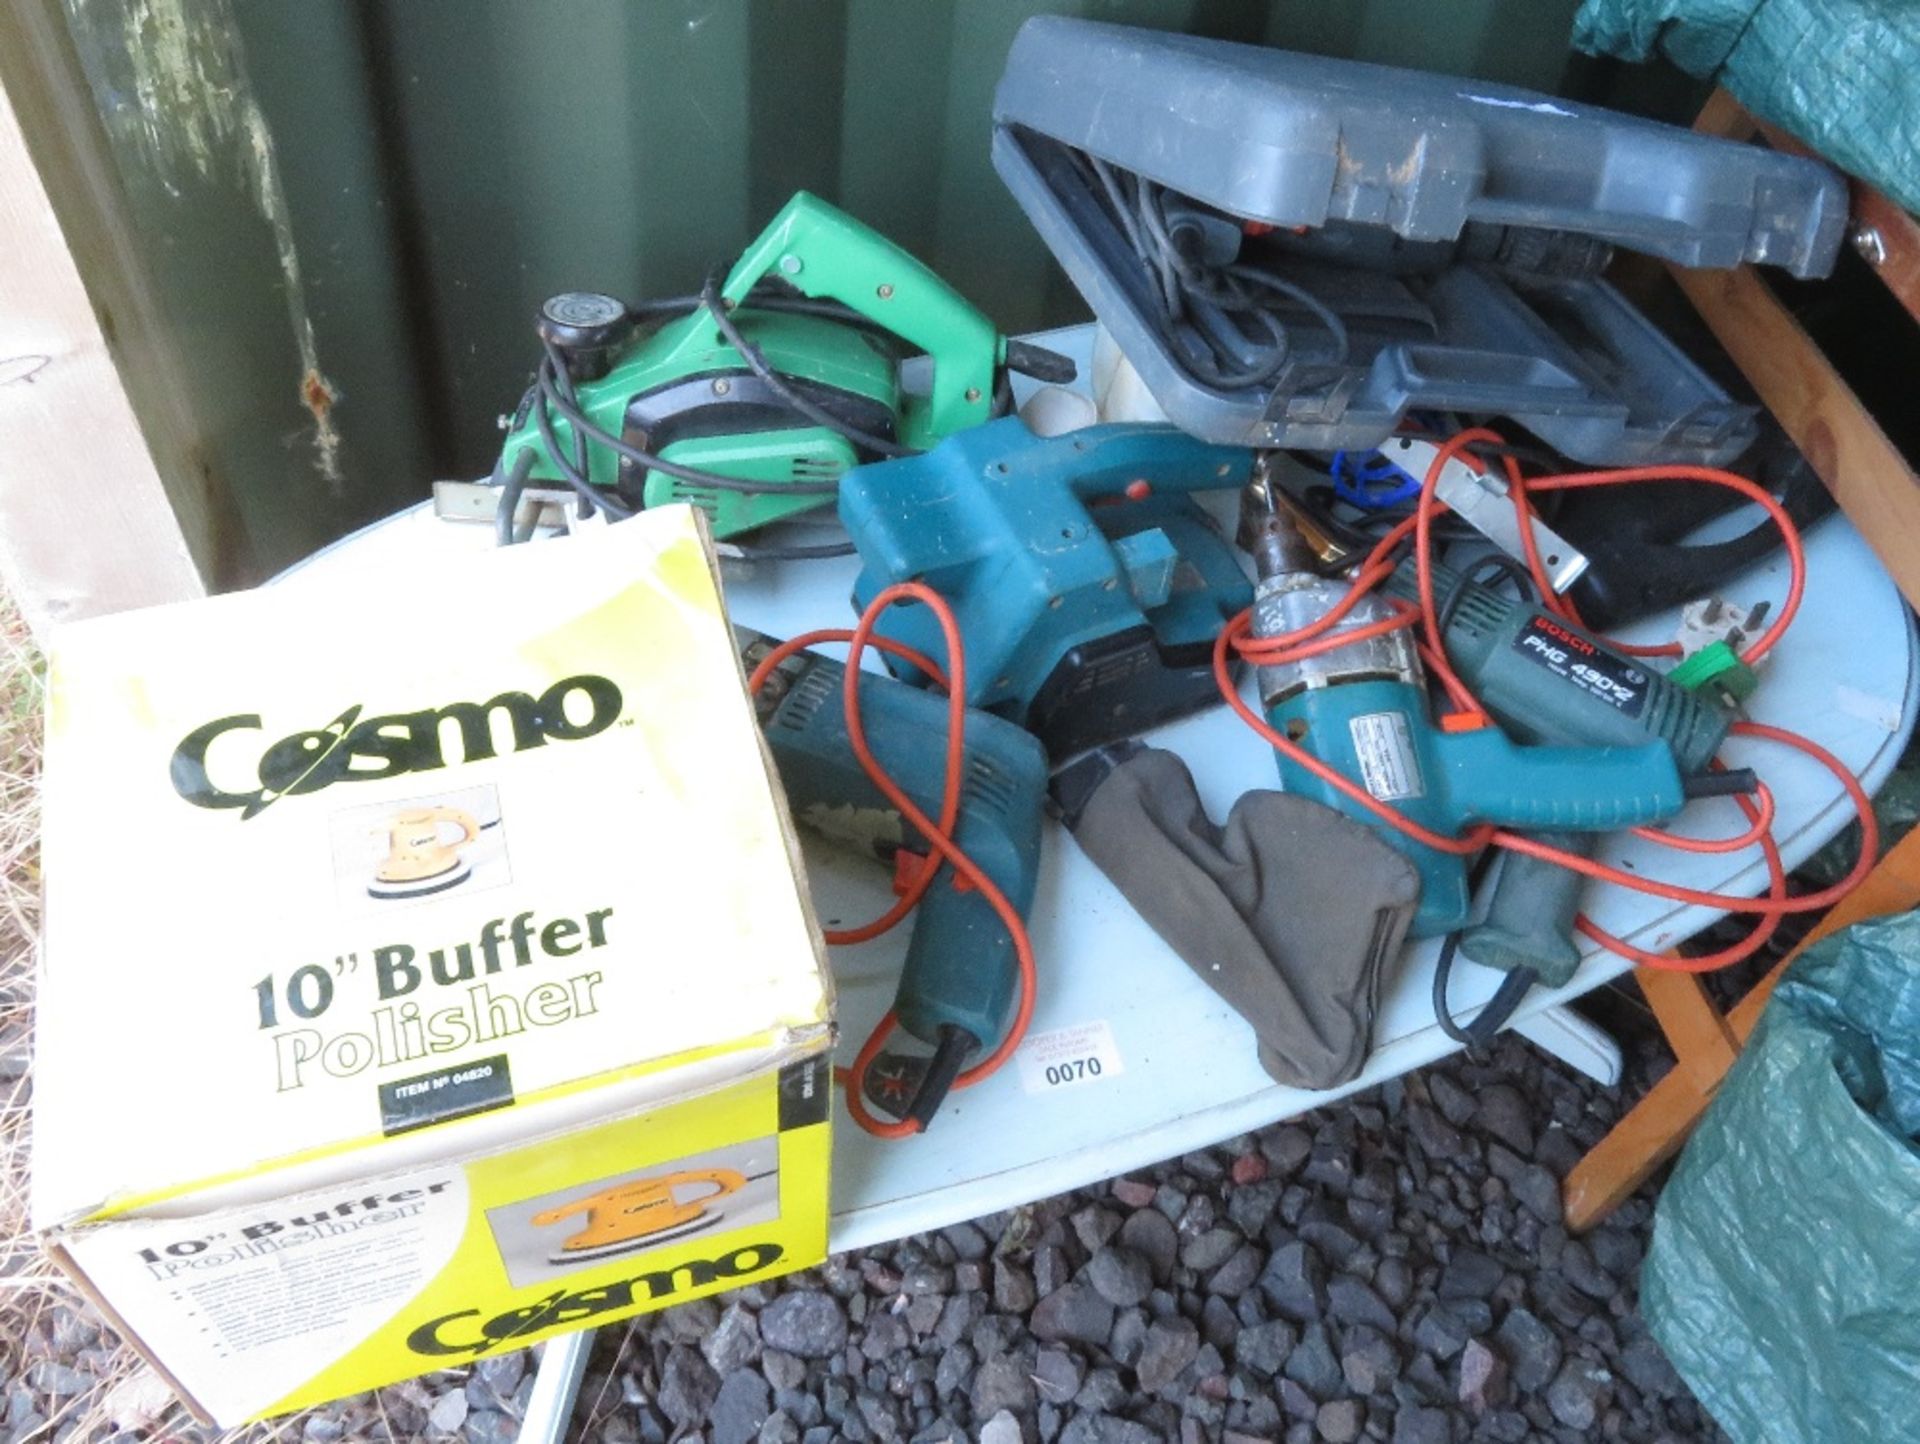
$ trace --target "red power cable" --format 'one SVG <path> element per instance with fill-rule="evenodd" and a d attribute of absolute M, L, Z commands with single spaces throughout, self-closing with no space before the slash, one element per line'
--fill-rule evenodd
<path fill-rule="evenodd" d="M 1844 764 L 1809 738 L 1758 723 L 1735 723 L 1731 733 L 1775 741 L 1806 752 L 1840 779 L 1862 822 L 1862 847 L 1854 866 L 1840 884 L 1794 899 L 1786 896 L 1784 868 L 1770 831 L 1776 803 L 1764 785 L 1758 799 L 1736 798 L 1751 825 L 1733 838 L 1697 841 L 1645 826 L 1632 832 L 1658 844 L 1694 853 L 1729 853 L 1759 844 L 1770 872 L 1767 895 L 1757 899 L 1687 888 L 1630 873 L 1505 830 L 1479 824 L 1452 838 L 1426 828 L 1276 731 L 1242 698 L 1230 675 L 1229 652 L 1261 666 L 1285 663 L 1416 624 L 1424 632 L 1420 653 L 1455 705 L 1468 712 L 1483 710 L 1446 660 L 1441 647 L 1431 572 L 1431 522 L 1447 508 L 1434 492 L 1441 471 L 1457 455 L 1479 471 L 1486 464 L 1465 449 L 1479 442 L 1503 442 L 1493 431 L 1478 427 L 1459 432 L 1439 447 L 1426 472 L 1414 512 L 1387 532 L 1354 570 L 1347 595 L 1315 622 L 1279 637 L 1250 639 L 1251 611 L 1235 616 L 1217 638 L 1212 661 L 1216 684 L 1235 713 L 1290 762 L 1332 786 L 1386 825 L 1437 851 L 1464 856 L 1490 844 L 1544 859 L 1599 880 L 1680 902 L 1761 916 L 1750 936 L 1706 958 L 1677 959 L 1649 952 L 1608 934 L 1582 915 L 1577 929 L 1610 950 L 1645 966 L 1695 972 L 1726 966 L 1751 955 L 1766 942 L 1785 915 L 1827 908 L 1863 879 L 1878 854 L 1878 834 L 1870 800 Z M 1640 467 L 1525 478 L 1512 457 L 1501 458 L 1522 534 L 1526 562 L 1546 609 L 1580 625 L 1572 603 L 1555 596 L 1532 537 L 1529 492 L 1651 481 L 1698 481 L 1729 487 L 1765 509 L 1782 534 L 1791 569 L 1787 598 L 1774 622 L 1741 656 L 1751 666 L 1772 650 L 1793 620 L 1805 590 L 1805 557 L 1798 531 L 1784 509 L 1762 487 L 1732 473 L 1696 466 Z M 1396 614 L 1332 636 L 1332 629 L 1393 570 L 1390 554 L 1412 532 L 1419 607 L 1388 598 Z M 1613 646 L 1636 655 L 1673 655 L 1678 648 Z"/>
<path fill-rule="evenodd" d="M 957 623 L 945 600 L 924 584 L 909 582 L 887 587 L 868 604 L 854 629 L 818 629 L 779 643 L 757 664 L 747 683 L 755 693 L 785 658 L 819 642 L 848 642 L 842 696 L 851 749 L 869 779 L 929 845 L 930 854 L 913 872 L 899 899 L 879 918 L 858 928 L 823 931 L 826 942 L 838 945 L 870 940 L 893 928 L 923 897 L 945 859 L 990 904 L 1013 940 L 1019 969 L 1018 1001 L 1014 1018 L 993 1053 L 955 1078 L 954 1090 L 969 1087 L 996 1073 L 1023 1041 L 1033 1010 L 1038 979 L 1030 939 L 1023 920 L 994 881 L 954 842 L 964 770 L 965 688 L 964 651 Z M 867 741 L 859 703 L 858 678 L 863 651 L 869 644 L 906 659 L 947 690 L 949 704 L 941 814 L 937 823 L 923 812 L 880 765 Z M 836 1070 L 849 1113 L 866 1132 L 888 1139 L 912 1136 L 923 1128 L 916 1120 L 887 1121 L 870 1112 L 864 1098 L 865 1075 L 898 1022 L 890 1009 L 871 1032 L 850 1069 Z M 942 630 L 948 657 L 947 670 L 913 649 L 872 633 L 885 609 L 908 599 L 928 605 Z"/>

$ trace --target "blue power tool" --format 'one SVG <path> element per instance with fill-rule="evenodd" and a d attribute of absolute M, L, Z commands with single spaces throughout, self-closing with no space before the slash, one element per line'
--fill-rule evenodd
<path fill-rule="evenodd" d="M 979 890 L 957 888 L 952 865 L 944 864 L 919 905 L 895 1002 L 899 1027 L 934 1050 L 930 1059 L 882 1058 L 895 1082 L 918 1075 L 900 1088 L 900 1096 L 870 1093 L 874 1104 L 926 1126 L 968 1059 L 1001 1038 L 1017 982 L 1017 958 L 1006 928 Z M 841 662 L 804 652 L 787 659 L 769 676 L 754 701 L 795 822 L 827 838 L 896 865 L 899 854 L 925 848 L 903 817 L 869 779 L 853 753 L 842 702 L 845 670 Z M 1046 756 L 1034 738 L 997 716 L 975 714 L 967 720 L 961 809 L 954 839 L 1025 917 L 1036 887 L 1047 776 Z M 946 700 L 883 676 L 862 673 L 859 689 L 862 721 L 876 759 L 927 816 L 938 817 L 945 778 Z M 749 672 L 774 647 L 773 639 L 736 625 L 736 645 Z"/>
<path fill-rule="evenodd" d="M 911 579 L 924 582 L 950 602 L 966 647 L 968 704 L 1008 717 L 1039 737 L 1056 760 L 1216 703 L 1211 647 L 1224 621 L 1251 603 L 1252 590 L 1232 547 L 1187 493 L 1240 486 L 1253 459 L 1246 449 L 1203 444 L 1168 426 L 1104 425 L 1041 440 L 1011 416 L 960 432 L 920 456 L 863 465 L 845 473 L 838 510 L 864 564 L 853 593 L 859 608 L 888 585 Z M 877 631 L 934 656 L 942 651 L 941 631 L 926 608 L 889 610 Z M 918 670 L 889 657 L 898 675 L 925 684 Z"/>
<path fill-rule="evenodd" d="M 1619 746 L 1520 746 L 1491 724 L 1455 733 L 1432 728 L 1422 673 L 1409 633 L 1404 629 L 1357 641 L 1294 662 L 1260 668 L 1261 697 L 1273 729 L 1430 831 L 1451 835 L 1476 822 L 1548 832 L 1599 832 L 1664 820 L 1680 811 L 1687 798 L 1672 746 L 1661 737 Z M 1347 584 L 1320 575 L 1313 551 L 1286 512 L 1269 511 L 1256 529 L 1253 546 L 1260 579 L 1252 628 L 1255 638 L 1289 634 L 1318 620 L 1346 595 Z M 1420 905 L 1408 935 L 1418 938 L 1453 933 L 1466 922 L 1470 903 L 1466 859 L 1416 842 L 1283 754 L 1278 754 L 1282 786 L 1378 828 L 1384 839 L 1414 862 L 1422 877 Z M 1385 601 L 1369 594 L 1332 631 L 1337 636 L 1389 615 Z M 1570 689 L 1581 706 L 1593 702 L 1580 678 L 1542 673 L 1535 686 Z"/>

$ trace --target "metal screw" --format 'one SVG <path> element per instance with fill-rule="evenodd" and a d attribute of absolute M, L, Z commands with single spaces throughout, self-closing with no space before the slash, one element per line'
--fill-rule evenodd
<path fill-rule="evenodd" d="M 779 261 L 779 269 L 789 275 L 801 273 L 804 264 L 801 258 L 797 255 L 789 253 L 782 256 Z"/>
<path fill-rule="evenodd" d="M 1871 226 L 1857 226 L 1849 237 L 1854 248 L 1871 266 L 1880 267 L 1886 262 L 1887 254 L 1884 239 L 1878 228 Z"/>
<path fill-rule="evenodd" d="M 969 403 L 976 403 L 981 399 L 982 393 L 978 387 L 970 387 L 965 393 L 965 400 Z"/>
<path fill-rule="evenodd" d="M 877 287 L 876 292 L 879 299 L 884 300 L 891 299 L 894 293 L 894 288 L 892 284 L 888 283 L 882 283 Z"/>
<path fill-rule="evenodd" d="M 722 378 L 713 380 L 711 389 L 716 396 L 726 396 L 732 388 L 729 380 Z"/>

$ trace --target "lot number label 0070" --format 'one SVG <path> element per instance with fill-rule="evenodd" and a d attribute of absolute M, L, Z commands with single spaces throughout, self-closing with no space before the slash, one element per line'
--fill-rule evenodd
<path fill-rule="evenodd" d="M 1118 1076 L 1125 1070 L 1109 1024 L 1102 1020 L 1031 1035 L 1018 1051 L 1023 1090 L 1030 1095 L 1056 1092 L 1065 1088 L 1094 1083 Z"/>

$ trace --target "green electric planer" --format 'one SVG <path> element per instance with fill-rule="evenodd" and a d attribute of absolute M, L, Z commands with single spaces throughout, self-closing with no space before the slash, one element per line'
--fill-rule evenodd
<path fill-rule="evenodd" d="M 1007 408 L 1006 366 L 1049 380 L 1072 380 L 1071 361 L 1002 337 L 987 319 L 923 264 L 860 222 L 805 191 L 796 193 L 720 282 L 710 281 L 700 296 L 630 306 L 610 296 L 571 292 L 547 300 L 536 322 L 545 353 L 536 380 L 511 423 L 494 479 L 509 488 L 507 515 L 523 487 L 569 486 L 582 505 L 618 519 L 644 507 L 684 501 L 705 509 L 716 537 L 733 536 L 831 501 L 842 472 L 866 460 L 916 453 Z M 902 361 L 923 352 L 932 368 L 923 390 L 903 386 Z"/>

